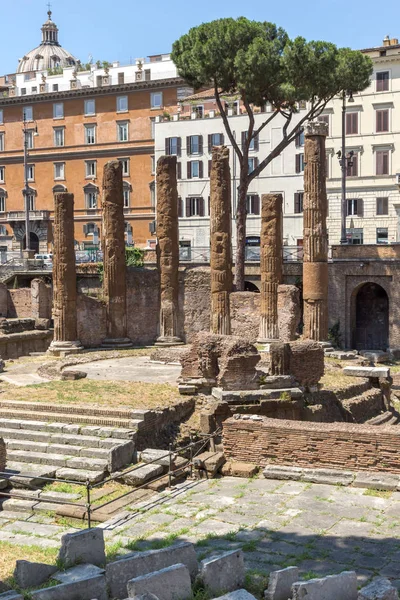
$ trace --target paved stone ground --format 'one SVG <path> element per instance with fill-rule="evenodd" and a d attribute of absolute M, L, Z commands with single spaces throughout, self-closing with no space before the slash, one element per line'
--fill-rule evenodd
<path fill-rule="evenodd" d="M 259 479 L 246 480 L 226 477 L 218 480 L 184 483 L 170 492 L 155 495 L 152 500 L 129 508 L 112 521 L 103 525 L 110 559 L 130 551 L 168 546 L 181 539 L 195 542 L 199 560 L 225 550 L 243 547 L 247 568 L 255 574 L 267 574 L 272 570 L 298 564 L 303 575 L 309 576 L 331 574 L 348 569 L 356 571 L 361 584 L 378 574 L 390 578 L 400 589 L 400 492 L 377 492 L 364 489 Z M 33 544 L 44 547 L 56 547 L 65 527 L 50 525 L 50 518 L 15 514 L 0 513 L 0 540 L 19 545 Z M 39 519 L 43 522 L 39 525 L 34 521 Z"/>
<path fill-rule="evenodd" d="M 144 356 L 101 360 L 64 369 L 67 371 L 79 369 L 86 372 L 88 379 L 101 380 L 126 381 L 140 381 L 146 383 L 164 383 L 177 384 L 177 379 L 180 375 L 181 368 L 180 365 L 168 365 L 150 362 L 149 357 Z"/>

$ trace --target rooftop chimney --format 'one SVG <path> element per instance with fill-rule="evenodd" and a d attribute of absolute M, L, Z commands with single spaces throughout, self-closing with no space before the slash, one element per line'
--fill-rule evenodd
<path fill-rule="evenodd" d="M 396 38 L 394 38 L 390 40 L 390 44 L 391 46 L 398 45 L 398 39 Z"/>
<path fill-rule="evenodd" d="M 384 39 L 383 42 L 383 46 L 390 46 L 391 44 L 390 38 L 388 34 Z"/>

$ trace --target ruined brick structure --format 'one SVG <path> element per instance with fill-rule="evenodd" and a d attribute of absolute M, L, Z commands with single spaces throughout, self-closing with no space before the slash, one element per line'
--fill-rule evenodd
<path fill-rule="evenodd" d="M 102 204 L 103 238 L 102 242 L 104 269 L 103 289 L 107 313 L 107 337 L 103 342 L 103 346 L 125 347 L 130 345 L 130 341 L 127 337 L 126 310 L 126 269 L 124 227 L 122 165 L 120 161 L 110 161 L 104 166 Z"/>
<path fill-rule="evenodd" d="M 231 225 L 231 180 L 229 162 L 229 150 L 224 145 L 212 148 L 212 160 L 210 180 L 210 238 L 211 250 L 210 259 L 211 281 L 211 332 L 228 336 L 231 332 L 229 296 L 232 290 L 233 279 L 232 270 Z"/>
<path fill-rule="evenodd" d="M 261 297 L 260 331 L 258 341 L 263 343 L 279 339 L 277 301 L 278 303 L 278 286 L 282 280 L 282 266 L 283 262 L 282 251 L 283 242 L 282 235 L 282 194 L 262 194 L 260 253 Z"/>
<path fill-rule="evenodd" d="M 178 204 L 177 181 L 177 163 L 176 156 L 163 156 L 158 159 L 157 168 L 157 226 L 158 258 L 160 274 L 160 335 L 157 340 L 158 345 L 171 345 L 183 343 L 178 334 L 179 259 L 178 222 Z"/>
<path fill-rule="evenodd" d="M 285 343 L 272 343 L 270 347 L 270 375 L 290 375 L 302 386 L 307 387 L 316 386 L 324 374 L 324 352 L 322 347 L 317 343 L 311 340 L 300 340 L 295 342 Z"/>
<path fill-rule="evenodd" d="M 220 387 L 226 390 L 242 390 L 255 389 L 259 388 L 256 366 L 261 359 L 254 345 L 236 336 L 225 336 L 204 332 L 200 332 L 194 339 L 191 347 L 181 359 L 182 368 L 181 377 L 182 381 L 200 379 L 212 386 Z"/>
<path fill-rule="evenodd" d="M 305 160 L 304 183 L 303 225 L 304 252 L 303 265 L 304 332 L 304 337 L 318 341 L 326 341 L 328 336 L 328 244 L 326 223 L 327 211 L 326 178 L 326 160 L 325 141 L 328 131 L 327 123 L 319 122 L 309 122 L 305 127 Z"/>
<path fill-rule="evenodd" d="M 301 312 L 300 291 L 298 287 L 291 285 L 282 284 L 278 286 L 277 304 L 279 340 L 281 341 L 287 342 L 296 340 L 296 334 L 301 318 Z"/>
<path fill-rule="evenodd" d="M 66 192 L 54 194 L 54 242 L 53 265 L 53 302 L 54 338 L 49 348 L 49 352 L 56 354 L 69 352 L 73 353 L 78 351 L 83 347 L 77 339 L 77 294 L 75 264 L 74 231 L 74 195 Z"/>

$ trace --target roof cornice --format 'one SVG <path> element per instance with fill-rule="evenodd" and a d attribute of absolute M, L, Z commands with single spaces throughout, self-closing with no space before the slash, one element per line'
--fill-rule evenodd
<path fill-rule="evenodd" d="M 4 98 L 0 98 L 0 106 L 24 104 L 31 104 L 50 101 L 53 102 L 57 100 L 97 95 L 111 95 L 116 93 L 140 91 L 162 87 L 172 87 L 180 85 L 186 85 L 186 83 L 181 77 L 173 77 L 175 78 L 161 79 L 144 82 L 137 82 L 122 84 L 108 85 L 103 87 L 83 88 L 71 90 L 66 90 L 58 92 L 52 92 L 40 93 L 32 95 L 16 96 Z"/>

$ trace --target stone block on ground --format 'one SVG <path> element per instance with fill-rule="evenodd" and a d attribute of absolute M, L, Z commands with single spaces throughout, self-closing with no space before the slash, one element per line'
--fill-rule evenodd
<path fill-rule="evenodd" d="M 152 479 L 161 475 L 164 473 L 164 467 L 160 465 L 156 464 L 146 464 L 135 469 L 130 472 L 121 475 L 121 479 L 128 485 L 137 486 L 141 485 Z"/>
<path fill-rule="evenodd" d="M 292 585 L 292 591 L 293 595 L 292 600 L 303 600 L 305 597 L 308 600 L 357 600 L 357 577 L 355 571 L 345 571 L 336 575 L 331 575 L 326 577 L 297 582 Z"/>
<path fill-rule="evenodd" d="M 233 550 L 225 553 L 219 556 L 206 559 L 201 562 L 199 578 L 206 589 L 211 593 L 230 592 L 239 589 L 243 586 L 245 576 L 244 559 L 242 550 Z"/>
<path fill-rule="evenodd" d="M 376 378 L 388 378 L 390 375 L 390 369 L 385 367 L 373 367 L 351 366 L 347 366 L 342 369 L 342 374 L 353 377 L 360 377 L 367 378 L 371 377 Z"/>
<path fill-rule="evenodd" d="M 263 470 L 263 474 L 265 478 L 269 479 L 292 480 L 297 481 L 301 481 L 305 470 L 299 467 L 285 466 L 269 465 Z"/>
<path fill-rule="evenodd" d="M 98 528 L 92 528 L 73 533 L 68 533 L 62 536 L 61 541 L 61 546 L 58 558 L 62 561 L 65 567 L 69 567 L 74 566 L 79 563 L 87 563 L 101 566 L 105 564 L 106 558 L 105 554 L 104 533 L 102 529 Z"/>
<path fill-rule="evenodd" d="M 13 590 L 12 590 L 1 593 L 0 594 L 0 600 L 24 600 L 23 596 L 17 592 Z"/>
<path fill-rule="evenodd" d="M 168 451 L 164 450 L 155 449 L 147 448 L 140 453 L 140 460 L 146 463 L 151 463 L 161 465 L 165 467 L 169 467 L 169 456 Z M 172 455 L 172 460 L 174 458 Z"/>
<path fill-rule="evenodd" d="M 36 563 L 25 560 L 17 560 L 14 572 L 14 578 L 17 585 L 23 589 L 32 587 L 36 587 L 42 584 L 54 574 L 59 569 L 55 566 L 41 563 Z"/>
<path fill-rule="evenodd" d="M 315 483 L 337 485 L 345 485 L 343 486 L 351 485 L 355 477 L 354 473 L 350 471 L 320 468 L 315 469 L 303 469 L 303 475 L 301 480 L 306 482 Z"/>
<path fill-rule="evenodd" d="M 108 596 L 105 578 L 103 575 L 95 577 L 89 578 L 70 583 L 61 584 L 59 585 L 38 590 L 30 593 L 31 600 L 108 600 Z"/>
<path fill-rule="evenodd" d="M 222 466 L 221 472 L 223 475 L 230 476 L 246 478 L 250 478 L 256 475 L 259 471 L 259 467 L 251 463 L 248 463 L 236 461 L 229 461 Z"/>
<path fill-rule="evenodd" d="M 224 454 L 221 452 L 210 452 L 205 452 L 195 457 L 193 462 L 195 467 L 202 470 L 205 470 L 210 477 L 215 476 L 226 461 Z"/>
<path fill-rule="evenodd" d="M 119 560 L 107 564 L 106 569 L 106 574 L 107 584 L 112 598 L 122 599 L 126 597 L 126 587 L 129 580 L 180 563 L 185 565 L 188 569 L 193 581 L 198 573 L 198 566 L 196 554 L 193 544 L 189 542 L 182 542 L 169 547 L 158 550 L 151 550 L 143 552 L 136 552 L 126 556 Z"/>
<path fill-rule="evenodd" d="M 61 583 L 70 583 L 84 579 L 95 577 L 104 574 L 104 570 L 92 564 L 80 564 L 64 571 L 59 571 L 53 575 L 52 579 L 53 579 Z"/>
<path fill-rule="evenodd" d="M 400 476 L 398 475 L 382 473 L 374 473 L 361 471 L 356 473 L 356 476 L 353 485 L 355 487 L 372 489 L 379 490 L 390 491 L 394 491 L 399 488 L 400 482 Z"/>
<path fill-rule="evenodd" d="M 358 600 L 398 600 L 399 596 L 397 590 L 391 583 L 388 579 L 380 577 L 376 577 L 368 585 L 360 589 L 358 595 Z"/>
<path fill-rule="evenodd" d="M 149 573 L 129 580 L 127 585 L 128 597 L 134 598 L 144 593 L 151 593 L 155 595 L 161 600 L 190 600 L 192 596 L 191 580 L 189 571 L 185 565 L 179 563 L 158 571 Z"/>
<path fill-rule="evenodd" d="M 245 590 L 244 589 L 240 589 L 223 595 L 215 599 L 216 600 L 256 600 L 256 598 L 251 594 Z"/>
<path fill-rule="evenodd" d="M 135 443 L 132 441 L 127 441 L 126 443 L 120 444 L 109 450 L 108 457 L 108 469 L 111 474 L 118 470 L 134 462 L 135 448 Z"/>
<path fill-rule="evenodd" d="M 290 598 L 292 585 L 299 580 L 299 569 L 296 567 L 290 567 L 280 570 L 269 573 L 268 588 L 264 594 L 265 600 L 287 600 Z"/>

